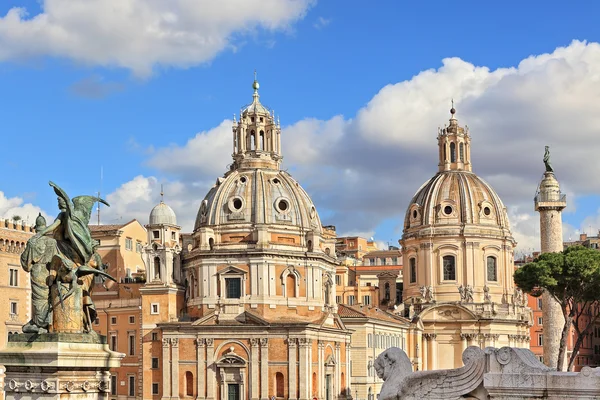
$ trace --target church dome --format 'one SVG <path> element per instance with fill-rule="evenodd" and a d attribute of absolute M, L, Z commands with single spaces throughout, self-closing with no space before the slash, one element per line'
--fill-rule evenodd
<path fill-rule="evenodd" d="M 474 173 L 467 171 L 450 170 L 439 172 L 421 187 L 412 198 L 405 217 L 405 229 L 415 228 L 420 226 L 477 224 L 494 226 L 509 229 L 509 224 L 505 207 L 501 200 L 492 187 Z"/>
<path fill-rule="evenodd" d="M 167 205 L 162 201 L 153 208 L 150 214 L 149 219 L 149 225 L 177 225 L 177 222 L 175 212 Z"/>
<path fill-rule="evenodd" d="M 287 172 L 273 169 L 237 169 L 227 174 L 224 178 L 219 178 L 202 202 L 196 218 L 195 230 L 205 226 L 219 226 L 247 224 L 257 224 L 282 225 L 288 227 L 301 228 L 305 231 L 321 232 L 321 223 L 315 207 L 309 196 L 299 184 Z"/>

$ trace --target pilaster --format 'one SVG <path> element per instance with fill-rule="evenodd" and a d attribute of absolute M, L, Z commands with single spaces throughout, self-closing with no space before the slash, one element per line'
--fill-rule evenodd
<path fill-rule="evenodd" d="M 171 371 L 170 348 L 170 339 L 166 338 L 163 338 L 162 343 L 162 370 L 163 374 L 162 385 L 163 389 L 162 400 L 169 400 L 171 397 Z"/>
<path fill-rule="evenodd" d="M 197 399 L 201 400 L 205 399 L 205 385 L 206 381 L 205 374 L 206 365 L 205 354 L 205 339 L 201 338 L 196 339 L 197 363 L 197 374 L 196 372 L 197 380 Z"/>
<path fill-rule="evenodd" d="M 179 400 L 179 377 L 180 379 L 179 370 L 179 355 L 178 338 L 170 338 L 171 346 L 171 355 L 172 359 L 171 366 L 172 374 L 171 372 L 172 382 L 172 390 L 171 399 Z"/>
<path fill-rule="evenodd" d="M 216 386 L 215 388 L 216 375 L 214 357 L 214 338 L 206 338 L 205 340 L 207 353 L 206 354 L 206 381 L 207 391 L 206 400 L 214 400 L 216 397 Z"/>
<path fill-rule="evenodd" d="M 261 399 L 265 400 L 269 400 L 269 370 L 268 366 L 269 360 L 269 355 L 268 338 L 260 338 L 260 347 L 261 353 L 260 360 L 261 378 L 260 376 L 261 384 Z"/>
<path fill-rule="evenodd" d="M 259 338 L 250 338 L 251 349 L 250 376 L 251 380 L 250 384 L 251 390 L 251 400 L 259 400 L 259 367 L 260 369 L 259 360 L 259 354 L 260 350 L 259 345 Z"/>
<path fill-rule="evenodd" d="M 288 399 L 292 400 L 296 399 L 297 393 L 297 338 L 287 338 L 288 346 L 288 381 L 289 385 L 288 392 Z"/>

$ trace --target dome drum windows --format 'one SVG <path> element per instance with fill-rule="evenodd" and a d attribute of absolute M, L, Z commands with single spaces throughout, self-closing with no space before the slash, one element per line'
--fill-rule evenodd
<path fill-rule="evenodd" d="M 495 211 L 493 205 L 488 201 L 483 201 L 479 203 L 479 215 L 480 223 L 487 223 L 494 224 L 496 221 L 495 215 Z"/>
<path fill-rule="evenodd" d="M 243 198 L 239 196 L 235 196 L 230 198 L 227 204 L 227 207 L 230 212 L 228 216 L 228 220 L 244 220 L 244 215 L 243 211 L 245 207 L 245 202 Z"/>
<path fill-rule="evenodd" d="M 493 256 L 490 256 L 486 257 L 486 273 L 487 281 L 492 282 L 497 282 L 498 280 L 497 262 L 497 258 Z"/>
<path fill-rule="evenodd" d="M 458 221 L 458 208 L 454 201 L 450 200 L 446 200 L 437 206 L 437 214 L 438 222 L 453 223 Z"/>
<path fill-rule="evenodd" d="M 420 224 L 421 223 L 420 218 L 421 220 L 421 208 L 418 204 L 414 204 L 410 207 L 409 216 L 409 226 L 415 226 Z"/>
<path fill-rule="evenodd" d="M 409 283 L 413 284 L 417 282 L 417 273 L 416 258 L 412 256 L 409 260 Z"/>
<path fill-rule="evenodd" d="M 442 257 L 442 277 L 443 281 L 456 281 L 456 257 L 453 255 L 446 255 Z"/>

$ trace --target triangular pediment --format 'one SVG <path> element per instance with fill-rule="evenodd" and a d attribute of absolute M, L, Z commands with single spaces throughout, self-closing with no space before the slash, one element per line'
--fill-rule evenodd
<path fill-rule="evenodd" d="M 383 272 L 378 274 L 377 273 L 377 278 L 397 278 L 398 274 L 393 273 L 389 272 Z"/>
<path fill-rule="evenodd" d="M 243 270 L 233 266 L 229 266 L 219 271 L 218 272 L 219 275 L 228 274 L 246 274 L 246 271 Z"/>

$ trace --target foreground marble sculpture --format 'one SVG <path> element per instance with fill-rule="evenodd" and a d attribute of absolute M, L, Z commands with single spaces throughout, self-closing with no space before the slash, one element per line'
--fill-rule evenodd
<path fill-rule="evenodd" d="M 92 328 L 96 313 L 91 297 L 91 289 L 96 275 L 114 279 L 102 271 L 103 264 L 96 250 L 99 243 L 92 238 L 88 225 L 94 203 L 103 200 L 92 196 L 80 196 L 70 199 L 60 187 L 50 182 L 57 196 L 60 213 L 49 227 L 41 214 L 36 220 L 36 234 L 29 240 L 21 257 L 21 264 L 24 270 L 30 273 L 32 290 L 32 318 L 23 328 L 24 333 L 9 335 L 7 347 L 0 351 L 0 369 L 5 371 L 0 377 L 4 382 L 2 395 L 9 399 L 65 399 L 88 400 L 107 399 L 110 392 L 110 368 L 118 368 L 124 355 L 110 350 L 104 336 L 99 336 Z"/>
<path fill-rule="evenodd" d="M 542 364 L 529 349 L 505 347 L 498 349 L 490 347 L 483 350 L 477 347 L 468 347 L 463 354 L 464 367 L 455 369 L 412 372 L 412 365 L 406 354 L 400 348 L 389 348 L 376 359 L 375 366 L 378 375 L 384 382 L 378 400 L 415 400 L 419 399 L 438 400 L 449 400 L 460 399 L 483 400 L 491 399 L 502 400 L 519 400 L 546 399 L 551 400 L 582 399 L 600 399 L 600 369 L 584 367 L 580 373 L 568 372 L 558 372 Z"/>

